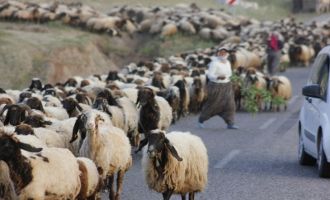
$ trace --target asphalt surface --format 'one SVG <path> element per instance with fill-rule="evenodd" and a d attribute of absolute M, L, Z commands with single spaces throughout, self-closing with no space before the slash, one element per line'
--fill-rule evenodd
<path fill-rule="evenodd" d="M 241 128 L 238 130 L 227 130 L 224 121 L 218 117 L 214 117 L 205 123 L 206 129 L 201 129 L 197 128 L 197 120 L 198 116 L 190 116 L 180 120 L 177 124 L 173 125 L 169 130 L 189 131 L 201 137 L 208 149 L 209 163 L 208 185 L 206 190 L 202 193 L 197 194 L 196 199 L 211 200 L 302 200 L 323 200 L 330 199 L 330 182 L 326 179 L 322 179 L 317 176 L 317 166 L 311 167 L 299 166 L 297 159 L 297 146 L 298 142 L 297 131 L 297 124 L 301 105 L 303 101 L 301 94 L 301 88 L 306 83 L 309 72 L 309 68 L 292 68 L 283 73 L 291 80 L 293 88 L 293 98 L 289 101 L 288 111 L 274 112 L 262 112 L 254 115 L 242 112 L 238 112 L 236 116 L 237 125 Z M 124 180 L 124 189 L 122 195 L 122 200 L 157 200 L 162 199 L 162 195 L 149 189 L 146 185 L 141 167 L 141 154 L 133 155 L 134 159 L 134 165 L 127 173 Z M 182 199 L 178 196 L 171 196 L 173 200 L 178 199 Z M 107 195 L 103 194 L 103 199 L 107 199 Z"/>

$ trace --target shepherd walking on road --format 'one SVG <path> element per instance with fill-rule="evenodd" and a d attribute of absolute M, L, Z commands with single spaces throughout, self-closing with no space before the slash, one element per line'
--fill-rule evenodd
<path fill-rule="evenodd" d="M 201 129 L 205 127 L 203 123 L 205 121 L 216 115 L 222 117 L 226 123 L 228 129 L 239 129 L 234 123 L 234 118 L 236 107 L 235 108 L 234 94 L 231 83 L 230 78 L 232 75 L 231 63 L 227 60 L 228 54 L 228 49 L 224 48 L 219 48 L 217 51 L 217 57 L 213 57 L 212 61 L 209 65 L 207 76 L 209 80 L 207 87 L 208 98 L 203 107 L 200 116 L 198 125 Z"/>

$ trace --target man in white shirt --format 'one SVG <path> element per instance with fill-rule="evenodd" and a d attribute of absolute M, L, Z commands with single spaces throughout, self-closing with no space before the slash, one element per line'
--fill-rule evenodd
<path fill-rule="evenodd" d="M 227 124 L 227 129 L 239 129 L 234 123 L 234 116 L 236 108 L 235 106 L 234 95 L 230 79 L 232 75 L 231 65 L 227 58 L 228 58 L 228 49 L 224 48 L 219 48 L 217 51 L 217 57 L 213 57 L 208 69 L 207 76 L 209 80 L 207 87 L 208 98 L 203 107 L 200 115 L 198 124 L 201 129 L 205 127 L 203 123 L 205 121 L 216 115 L 222 117 Z"/>

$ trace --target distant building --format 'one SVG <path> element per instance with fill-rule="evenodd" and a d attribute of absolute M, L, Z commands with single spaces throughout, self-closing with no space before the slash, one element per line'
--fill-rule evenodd
<path fill-rule="evenodd" d="M 315 12 L 320 13 L 325 12 L 329 12 L 330 8 L 330 0 L 292 0 L 292 11 L 296 13 L 297 12 Z"/>

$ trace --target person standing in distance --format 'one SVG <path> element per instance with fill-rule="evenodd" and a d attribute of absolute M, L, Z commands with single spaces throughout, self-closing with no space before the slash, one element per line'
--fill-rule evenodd
<path fill-rule="evenodd" d="M 198 122 L 198 126 L 201 128 L 205 128 L 203 122 L 207 120 L 216 115 L 222 117 L 226 123 L 228 129 L 239 129 L 234 123 L 234 117 L 236 109 L 235 105 L 234 96 L 234 92 L 232 86 L 231 80 L 232 72 L 231 65 L 227 58 L 228 58 L 229 52 L 227 48 L 222 47 L 218 49 L 217 48 L 216 57 L 212 57 L 212 61 L 209 65 L 209 68 L 207 74 L 208 80 L 207 89 L 208 97 L 202 109 Z"/>
<path fill-rule="evenodd" d="M 269 75 L 273 75 L 278 72 L 278 68 L 280 63 L 281 54 L 281 50 L 283 46 L 283 43 L 281 39 L 279 34 L 276 32 L 274 31 L 269 34 L 269 37 L 267 41 L 267 67 L 268 73 Z"/>

